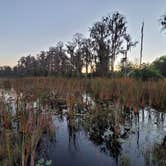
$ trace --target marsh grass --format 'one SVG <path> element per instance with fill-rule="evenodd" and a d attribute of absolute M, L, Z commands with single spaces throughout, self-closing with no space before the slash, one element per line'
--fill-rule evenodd
<path fill-rule="evenodd" d="M 143 81 L 126 78 L 112 79 L 105 78 L 83 79 L 72 79 L 47 77 L 31 78 L 25 78 L 5 80 L 1 80 L 0 88 L 2 89 L 0 100 L 0 165 L 20 165 L 24 166 L 29 165 L 34 165 L 37 146 L 44 132 L 45 133 L 52 134 L 55 130 L 52 121 L 52 112 L 56 112 L 60 108 L 62 104 L 67 106 L 68 112 L 68 118 L 72 118 L 74 116 L 75 110 L 86 108 L 92 116 L 88 123 L 90 124 L 97 123 L 93 119 L 99 119 L 109 115 L 113 119 L 115 135 L 119 135 L 119 126 L 122 120 L 119 118 L 120 114 L 133 110 L 136 115 L 141 108 L 149 106 L 162 111 L 166 111 L 166 81 L 164 80 L 143 82 Z M 10 100 L 6 102 L 4 99 L 4 95 L 6 91 L 11 91 L 12 88 L 15 95 L 14 100 L 16 107 L 16 112 L 14 115 Z M 83 94 L 89 94 L 91 99 L 95 103 L 93 108 L 87 106 L 88 101 L 83 99 Z M 105 119 L 101 119 L 100 122 L 105 121 Z M 103 112 L 104 116 L 102 114 L 101 109 Z M 123 112 L 119 111 L 123 109 Z"/>
<path fill-rule="evenodd" d="M 43 132 L 47 132 L 52 133 L 54 132 L 54 127 L 52 123 L 52 119 L 50 115 L 45 111 L 44 113 L 39 106 L 36 110 L 33 108 L 32 104 L 31 104 L 34 98 L 30 96 L 27 96 L 30 94 L 27 95 L 19 95 L 17 99 L 15 100 L 17 101 L 16 114 L 13 115 L 13 111 L 9 103 L 5 103 L 3 96 L 1 97 L 0 104 L 0 113 L 1 117 L 0 124 L 0 133 L 1 131 L 0 138 L 0 143 L 2 146 L 0 149 L 0 161 L 2 165 L 12 166 L 13 165 L 20 165 L 24 166 L 31 165 L 33 166 L 35 161 L 35 154 L 38 143 L 40 140 L 42 136 Z"/>
<path fill-rule="evenodd" d="M 144 82 L 140 80 L 136 80 L 128 78 L 112 79 L 105 78 L 105 79 L 98 78 L 91 81 L 91 90 L 92 96 L 96 99 L 94 100 L 99 100 L 107 102 L 108 101 L 112 101 L 115 105 L 115 103 L 119 102 L 121 106 L 131 107 L 137 112 L 139 108 L 147 107 L 148 106 L 165 111 L 166 105 L 166 80 L 154 81 L 150 81 Z"/>

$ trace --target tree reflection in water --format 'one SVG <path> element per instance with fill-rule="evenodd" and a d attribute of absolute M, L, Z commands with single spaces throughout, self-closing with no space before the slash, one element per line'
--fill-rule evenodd
<path fill-rule="evenodd" d="M 142 143 L 140 139 L 140 131 L 141 133 L 141 138 L 142 140 L 142 135 L 144 131 L 142 133 L 142 128 L 143 130 L 145 126 L 149 129 L 155 127 L 154 125 L 155 123 L 157 128 L 161 127 L 161 125 L 164 126 L 165 114 L 160 114 L 147 109 L 146 111 L 142 109 L 139 113 L 133 113 L 135 112 L 132 110 L 124 111 L 126 110 L 118 111 L 118 114 L 115 114 L 115 110 L 98 110 L 90 112 L 86 112 L 86 113 L 78 116 L 74 115 L 72 116 L 68 116 L 67 121 L 69 137 L 69 146 L 70 148 L 71 144 L 74 146 L 75 150 L 78 150 L 77 136 L 78 132 L 84 130 L 90 141 L 94 143 L 100 150 L 102 152 L 114 158 L 117 165 L 123 155 L 122 152 L 124 153 L 122 144 L 127 140 L 128 140 L 130 136 L 135 135 L 136 141 L 136 148 L 141 150 L 142 146 Z M 118 115 L 118 118 L 114 117 Z"/>
<path fill-rule="evenodd" d="M 146 164 L 147 165 L 151 165 L 155 166 L 158 165 L 165 166 L 166 164 L 166 135 L 161 143 L 157 143 L 153 145 L 155 146 L 151 147 L 153 148 L 149 150 L 148 148 L 145 154 Z"/>
<path fill-rule="evenodd" d="M 76 120 L 70 117 L 70 118 L 67 119 L 68 128 L 69 138 L 69 149 L 70 149 L 72 142 L 76 151 L 77 149 L 76 134 L 78 130 L 76 123 Z"/>

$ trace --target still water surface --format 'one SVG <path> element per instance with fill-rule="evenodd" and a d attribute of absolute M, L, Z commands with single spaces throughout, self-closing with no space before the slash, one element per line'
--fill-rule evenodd
<path fill-rule="evenodd" d="M 58 115 L 53 117 L 56 128 L 56 133 L 55 140 L 50 142 L 45 138 L 43 138 L 42 143 L 46 150 L 44 154 L 46 158 L 51 159 L 53 165 L 66 166 L 68 165 L 73 166 L 90 166 L 94 165 L 98 166 L 117 165 L 122 165 L 125 163 L 132 165 L 146 165 L 151 162 L 152 158 L 148 158 L 147 153 L 152 151 L 154 144 L 162 142 L 166 134 L 166 114 L 158 112 L 152 109 L 141 110 L 137 116 L 133 113 L 123 116 L 123 118 L 119 120 L 119 126 L 120 128 L 117 136 L 113 127 L 112 118 L 109 117 L 107 113 L 106 117 L 104 114 L 93 116 L 84 114 L 75 116 L 71 119 L 67 118 L 65 114 Z"/>

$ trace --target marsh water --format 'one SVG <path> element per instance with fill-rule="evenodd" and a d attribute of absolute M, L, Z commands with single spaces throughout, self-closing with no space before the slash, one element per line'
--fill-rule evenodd
<path fill-rule="evenodd" d="M 93 166 L 128 165 L 162 165 L 166 164 L 166 155 L 163 156 L 163 148 L 160 156 L 160 147 L 165 148 L 166 142 L 163 141 L 166 139 L 166 113 L 155 110 L 149 107 L 139 110 L 137 114 L 133 110 L 125 111 L 122 108 L 117 115 L 117 110 L 111 109 L 100 108 L 96 110 L 89 111 L 86 109 L 78 109 L 70 115 L 66 105 L 60 108 L 56 108 L 50 112 L 52 112 L 52 118 L 55 128 L 55 133 L 51 137 L 44 133 L 43 136 L 38 144 L 36 152 L 37 153 L 36 162 L 41 159 L 47 160 L 51 160 L 53 166 L 68 166 L 66 165 L 75 166 Z M 10 105 L 14 115 L 16 111 L 16 106 L 9 94 L 7 98 L 11 100 Z M 96 104 L 90 97 L 86 99 L 91 101 L 91 108 Z M 36 101 L 32 105 L 36 108 Z M 15 97 L 13 92 L 13 99 Z"/>
<path fill-rule="evenodd" d="M 155 161 L 155 157 L 153 154 L 153 149 L 154 145 L 160 144 L 163 140 L 166 134 L 166 115 L 155 110 L 148 108 L 140 111 L 137 115 L 131 112 L 123 115 L 120 120 L 119 127 L 119 131 L 118 135 L 116 135 L 112 120 L 112 116 L 107 113 L 109 112 L 101 113 L 96 113 L 95 116 L 88 113 L 75 115 L 70 119 L 63 113 L 59 115 L 53 116 L 55 127 L 56 125 L 56 132 L 55 139 L 51 141 L 48 141 L 47 137 L 43 137 L 41 145 L 45 151 L 40 157 L 43 157 L 52 160 L 52 164 L 55 165 L 65 166 L 68 165 L 75 166 L 79 165 L 82 166 L 86 165 L 89 166 L 94 165 L 98 166 L 117 165 L 160 165 L 158 161 Z"/>

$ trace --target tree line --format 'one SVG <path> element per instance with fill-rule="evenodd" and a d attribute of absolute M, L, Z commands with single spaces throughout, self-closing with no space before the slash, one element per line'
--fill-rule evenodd
<path fill-rule="evenodd" d="M 76 33 L 73 37 L 72 41 L 66 43 L 58 42 L 55 47 L 50 47 L 48 51 L 42 51 L 38 54 L 34 56 L 30 55 L 21 57 L 18 61 L 17 65 L 12 68 L 9 66 L 4 66 L 0 67 L 0 76 L 48 76 L 52 75 L 61 76 L 76 76 L 81 77 L 83 74 L 83 70 L 86 75 L 91 74 L 89 75 L 103 76 L 107 76 L 114 73 L 114 67 L 117 56 L 123 55 L 122 61 L 122 70 L 127 67 L 128 58 L 127 60 L 127 53 L 139 42 L 133 41 L 127 30 L 127 22 L 125 16 L 124 16 L 118 12 L 116 12 L 111 15 L 104 16 L 98 21 L 94 23 L 92 27 L 89 28 L 89 37 L 85 38 L 82 34 Z M 163 29 L 166 29 L 166 18 L 164 15 L 160 20 Z"/>

